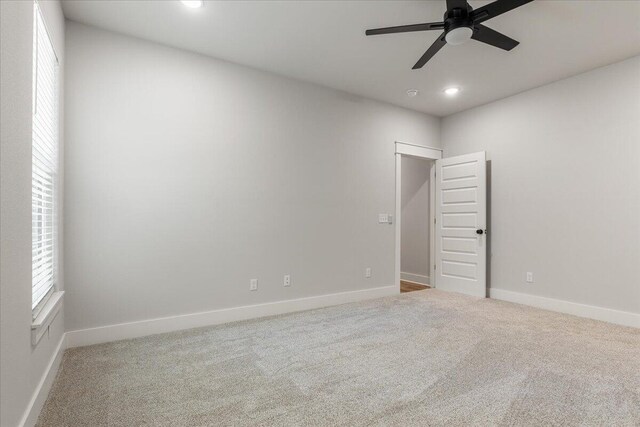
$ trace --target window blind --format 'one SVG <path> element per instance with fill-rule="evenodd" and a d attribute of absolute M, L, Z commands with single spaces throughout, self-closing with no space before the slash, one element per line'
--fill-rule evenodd
<path fill-rule="evenodd" d="M 42 15 L 37 3 L 34 1 L 33 75 L 33 109 L 32 132 L 32 308 L 36 316 L 39 307 L 53 291 L 56 278 L 56 188 L 58 137 L 58 86 L 57 82 L 58 62 L 51 40 L 48 35 Z"/>

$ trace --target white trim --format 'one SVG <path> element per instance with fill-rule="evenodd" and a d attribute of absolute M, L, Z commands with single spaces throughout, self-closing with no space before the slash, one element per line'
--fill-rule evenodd
<path fill-rule="evenodd" d="M 66 334 L 63 334 L 52 356 L 50 361 L 39 382 L 31 398 L 18 427 L 30 427 L 35 425 L 54 381 L 58 372 L 66 346 Z"/>
<path fill-rule="evenodd" d="M 396 152 L 395 157 L 395 220 L 395 249 L 394 258 L 395 262 L 394 269 L 394 283 L 400 290 L 401 266 L 401 224 L 402 214 L 401 216 L 402 209 L 401 205 L 402 179 L 402 174 L 401 170 L 402 162 L 402 155 Z"/>
<path fill-rule="evenodd" d="M 435 260 L 435 224 L 434 220 L 435 216 L 435 193 L 436 173 L 435 162 L 432 163 L 430 170 L 430 189 L 429 198 L 430 196 L 429 205 L 429 248 L 430 246 L 428 263 L 429 263 L 430 281 L 430 285 L 432 288 L 436 288 Z"/>
<path fill-rule="evenodd" d="M 441 148 L 434 147 L 417 144 L 410 143 L 399 141 L 395 141 L 395 144 L 399 144 L 403 146 L 411 146 L 423 148 L 426 148 L 441 152 L 443 152 L 443 149 Z"/>
<path fill-rule="evenodd" d="M 46 306 L 48 302 L 53 295 L 56 290 L 54 285 L 47 292 L 42 300 L 37 304 L 35 308 L 32 309 L 32 322 L 36 319 L 41 312 Z"/>
<path fill-rule="evenodd" d="M 401 280 L 429 286 L 430 284 L 430 280 L 429 276 L 422 275 L 405 272 L 401 272 Z"/>
<path fill-rule="evenodd" d="M 394 295 L 399 294 L 399 287 L 394 286 L 379 287 L 296 299 L 196 313 L 126 323 L 66 332 L 67 348 L 76 347 L 133 338 L 156 334 L 220 324 L 230 322 L 300 311 Z"/>
<path fill-rule="evenodd" d="M 640 328 L 640 314 L 599 307 L 539 296 L 500 289 L 489 288 L 490 298 L 521 304 L 548 310 L 613 323 L 620 325 Z"/>
<path fill-rule="evenodd" d="M 408 155 L 409 156 L 421 158 L 425 158 L 437 160 L 442 158 L 442 150 L 438 149 L 399 142 L 395 142 L 396 150 L 396 154 Z"/>
<path fill-rule="evenodd" d="M 32 345 L 36 345 L 44 334 L 51 323 L 55 318 L 61 307 L 63 302 L 64 291 L 55 291 L 47 300 L 45 304 L 39 312 L 35 319 L 32 322 L 31 331 Z"/>

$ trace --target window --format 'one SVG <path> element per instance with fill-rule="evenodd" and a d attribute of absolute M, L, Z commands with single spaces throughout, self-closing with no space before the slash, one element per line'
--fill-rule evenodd
<path fill-rule="evenodd" d="M 54 289 L 56 278 L 56 234 L 57 228 L 56 201 L 56 183 L 58 159 L 58 61 L 37 2 L 34 2 L 33 70 L 33 109 L 32 132 L 32 306 L 34 319 Z"/>

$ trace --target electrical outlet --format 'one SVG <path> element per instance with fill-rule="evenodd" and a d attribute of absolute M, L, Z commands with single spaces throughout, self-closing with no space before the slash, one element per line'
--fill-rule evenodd
<path fill-rule="evenodd" d="M 526 282 L 528 283 L 532 283 L 534 282 L 533 273 L 531 272 L 527 272 L 526 275 Z"/>
<path fill-rule="evenodd" d="M 258 289 L 258 279 L 251 279 L 250 282 L 250 291 L 257 291 Z"/>
<path fill-rule="evenodd" d="M 365 277 L 367 278 L 371 278 L 371 268 L 366 268 L 365 271 Z"/>
<path fill-rule="evenodd" d="M 284 275 L 283 284 L 284 287 L 290 287 L 291 285 L 291 276 L 287 274 L 288 275 Z"/>

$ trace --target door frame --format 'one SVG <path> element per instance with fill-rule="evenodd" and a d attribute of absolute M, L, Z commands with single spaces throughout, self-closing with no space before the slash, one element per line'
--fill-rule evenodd
<path fill-rule="evenodd" d="M 394 277 L 395 285 L 400 293 L 401 267 L 401 215 L 402 207 L 401 203 L 402 181 L 402 156 L 418 158 L 430 160 L 438 160 L 443 158 L 443 149 L 431 147 L 396 141 L 395 144 L 395 249 L 395 262 Z M 435 200 L 435 165 L 431 168 L 430 179 L 430 206 L 429 210 L 430 248 L 430 257 L 429 261 L 430 269 L 430 276 L 429 281 L 432 288 L 436 287 L 434 267 L 435 243 L 435 232 L 433 220 L 434 216 Z"/>

